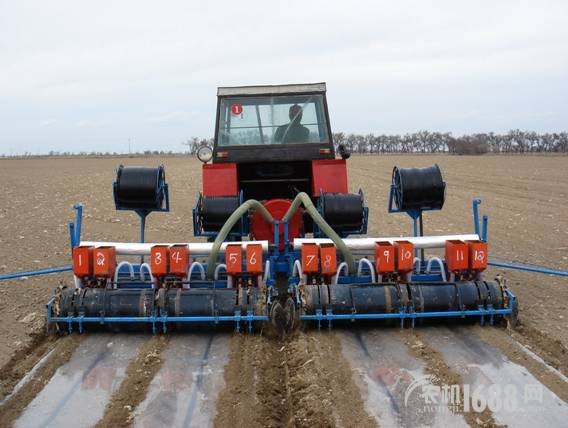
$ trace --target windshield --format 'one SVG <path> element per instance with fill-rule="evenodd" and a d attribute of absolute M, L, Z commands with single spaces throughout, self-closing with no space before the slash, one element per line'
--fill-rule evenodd
<path fill-rule="evenodd" d="M 323 95 L 296 95 L 288 96 L 234 97 L 221 99 L 218 135 L 218 146 L 224 146 L 313 143 L 325 143 L 329 141 L 323 103 Z"/>

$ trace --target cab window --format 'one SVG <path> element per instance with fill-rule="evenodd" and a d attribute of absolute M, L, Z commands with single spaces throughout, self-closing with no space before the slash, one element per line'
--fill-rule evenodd
<path fill-rule="evenodd" d="M 238 97 L 221 98 L 219 105 L 220 110 L 219 117 L 218 146 L 265 145 L 280 144 L 327 143 L 329 139 L 322 95 L 296 95 L 294 96 Z"/>

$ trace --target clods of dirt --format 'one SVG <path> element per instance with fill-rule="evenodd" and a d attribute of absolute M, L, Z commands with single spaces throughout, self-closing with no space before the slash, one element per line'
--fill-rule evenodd
<path fill-rule="evenodd" d="M 370 427 L 377 425 L 366 411 L 358 389 L 353 379 L 353 373 L 347 361 L 343 359 L 340 342 L 333 333 L 297 332 L 283 339 L 276 337 L 239 335 L 233 337 L 229 362 L 225 369 L 225 388 L 219 397 L 215 426 L 221 427 L 230 425 L 256 427 L 315 427 L 354 426 Z"/>

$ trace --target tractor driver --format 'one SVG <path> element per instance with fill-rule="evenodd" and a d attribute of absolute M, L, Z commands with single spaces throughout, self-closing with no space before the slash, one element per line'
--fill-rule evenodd
<path fill-rule="evenodd" d="M 309 129 L 301 124 L 302 114 L 302 106 L 295 104 L 290 107 L 289 112 L 290 123 L 278 127 L 274 137 L 276 142 L 287 143 L 303 143 L 309 141 Z"/>

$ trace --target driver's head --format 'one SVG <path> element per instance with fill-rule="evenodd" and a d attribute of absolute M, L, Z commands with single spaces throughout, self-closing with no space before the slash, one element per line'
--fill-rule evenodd
<path fill-rule="evenodd" d="M 295 104 L 290 107 L 289 112 L 289 117 L 291 121 L 299 124 L 302 118 L 302 108 L 299 104 Z"/>

